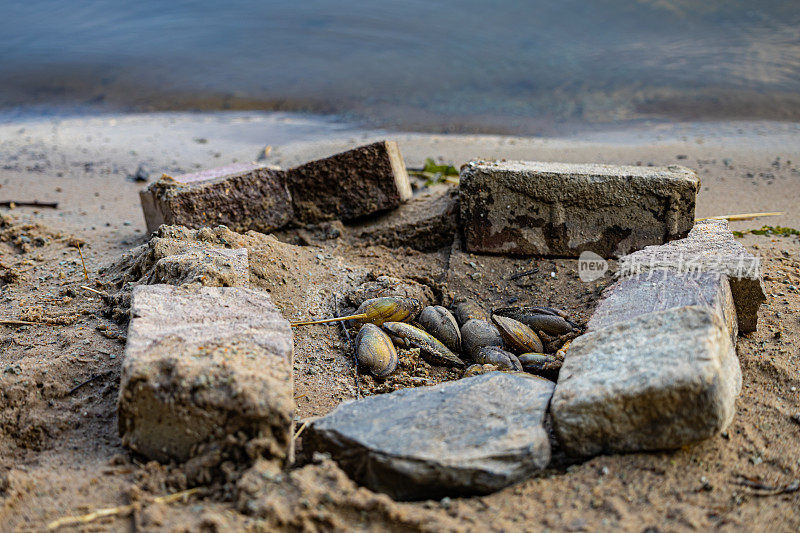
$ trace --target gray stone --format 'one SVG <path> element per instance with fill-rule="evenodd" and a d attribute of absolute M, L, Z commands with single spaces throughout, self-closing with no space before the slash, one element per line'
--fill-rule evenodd
<path fill-rule="evenodd" d="M 738 328 L 735 308 L 727 276 L 714 272 L 705 272 L 690 274 L 681 274 L 669 269 L 655 269 L 645 273 L 623 278 L 605 290 L 588 324 L 588 330 L 593 331 L 653 312 L 684 306 L 707 306 L 720 314 L 730 334 L 732 343 L 735 347 Z"/>
<path fill-rule="evenodd" d="M 319 160 L 313 161 L 287 171 L 286 182 L 291 192 L 296 219 L 303 224 L 335 219 L 349 221 L 395 208 L 411 198 L 412 192 L 405 164 L 396 142 L 390 141 L 380 141 Z"/>
<path fill-rule="evenodd" d="M 293 413 L 293 341 L 290 326 L 265 293 L 243 288 L 154 285 L 134 288 L 129 330 L 121 376 L 118 406 L 119 429 L 123 445 L 149 458 L 164 462 L 173 460 L 203 465 L 204 472 L 195 477 L 206 480 L 214 468 L 229 457 L 248 458 L 264 457 L 281 463 L 291 456 Z"/>
<path fill-rule="evenodd" d="M 550 446 L 543 422 L 553 389 L 552 382 L 525 374 L 492 372 L 435 386 L 402 390 L 343 404 L 328 415 L 311 423 L 304 438 L 304 447 L 313 451 L 328 452 L 354 480 L 372 489 L 402 500 L 489 493 L 524 479 L 545 467 L 550 459 Z"/>
<path fill-rule="evenodd" d="M 761 277 L 761 265 L 760 258 L 752 255 L 740 243 L 736 242 L 726 220 L 705 220 L 697 223 L 685 239 L 674 241 L 662 246 L 649 246 L 642 250 L 621 258 L 618 266 L 620 275 L 625 276 L 637 275 L 655 269 L 669 269 L 692 275 L 699 272 L 716 272 L 728 276 L 738 321 L 738 329 L 741 334 L 757 330 L 758 309 L 766 299 Z"/>
<path fill-rule="evenodd" d="M 352 234 L 358 239 L 367 241 L 371 244 L 377 244 L 392 247 L 406 246 L 421 251 L 432 251 L 451 246 L 458 224 L 458 198 L 457 189 L 448 185 L 437 185 L 416 196 L 395 210 L 370 221 L 351 227 Z"/>
<path fill-rule="evenodd" d="M 164 176 L 139 194 L 148 231 L 155 231 L 161 224 L 180 225 L 192 228 L 209 227 L 224 225 L 235 231 L 243 232 L 253 230 L 267 233 L 286 225 L 293 217 L 293 209 L 283 172 L 274 168 L 256 164 L 236 164 L 175 177 Z"/>
<path fill-rule="evenodd" d="M 507 161 L 492 162 L 476 161 L 462 168 L 460 182 L 461 221 L 464 232 L 466 249 L 473 252 L 575 257 L 584 251 L 592 251 L 604 257 L 617 257 L 651 244 L 658 244 L 684 236 L 692 227 L 699 180 L 693 171 L 681 166 L 649 167 Z"/>
<path fill-rule="evenodd" d="M 725 429 L 732 420 L 735 400 L 741 388 L 741 372 L 729 333 L 720 315 L 707 306 L 686 306 L 645 314 L 633 319 L 590 332 L 572 341 L 560 374 L 551 405 L 551 412 L 556 436 L 568 454 L 581 457 L 604 453 L 673 449 L 705 439 Z"/>

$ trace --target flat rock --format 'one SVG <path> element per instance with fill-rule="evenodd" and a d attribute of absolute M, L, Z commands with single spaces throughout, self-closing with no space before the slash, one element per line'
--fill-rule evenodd
<path fill-rule="evenodd" d="M 119 429 L 123 445 L 149 458 L 161 461 L 189 461 L 209 469 L 230 457 L 264 457 L 281 462 L 291 455 L 293 414 L 293 341 L 290 326 L 272 303 L 268 294 L 244 288 L 158 285 L 140 285 L 133 290 L 130 326 L 122 370 L 118 405 Z"/>
<path fill-rule="evenodd" d="M 655 269 L 669 269 L 683 273 L 715 272 L 728 276 L 738 321 L 738 329 L 741 334 L 757 330 L 758 310 L 766 298 L 761 276 L 761 259 L 749 253 L 740 243 L 736 242 L 726 220 L 705 220 L 697 223 L 685 239 L 674 241 L 662 246 L 650 246 L 620 259 L 618 267 L 620 276 L 632 276 Z"/>
<path fill-rule="evenodd" d="M 556 436 L 568 455 L 583 457 L 606 453 L 675 449 L 710 437 L 726 428 L 734 416 L 734 404 L 741 387 L 741 373 L 737 357 L 722 317 L 707 306 L 685 306 L 649 313 L 587 333 L 572 342 L 561 369 L 551 405 L 551 413 Z"/>
<path fill-rule="evenodd" d="M 396 142 L 391 141 L 382 141 L 310 162 L 287 171 L 286 182 L 292 197 L 296 219 L 303 224 L 335 219 L 349 221 L 398 207 L 412 196 L 411 186 L 402 156 Z"/>
<path fill-rule="evenodd" d="M 513 161 L 476 161 L 462 167 L 460 181 L 461 222 L 464 232 L 466 250 L 471 252 L 574 257 L 585 251 L 592 251 L 604 257 L 617 257 L 652 244 L 659 244 L 684 236 L 692 227 L 699 181 L 694 172 L 682 166 L 654 167 L 621 166 Z"/>
<path fill-rule="evenodd" d="M 738 328 L 735 308 L 727 276 L 716 272 L 704 272 L 689 274 L 683 274 L 667 269 L 655 269 L 645 273 L 623 278 L 604 290 L 603 294 L 588 324 L 588 330 L 593 331 L 635 318 L 652 312 L 687 306 L 707 306 L 721 315 L 735 347 Z"/>
<path fill-rule="evenodd" d="M 148 230 L 153 232 L 162 224 L 186 226 L 190 228 L 211 227 L 223 225 L 240 232 L 252 230 L 268 233 L 285 225 L 291 220 L 294 213 L 290 195 L 286 185 L 283 171 L 274 168 L 256 164 L 237 164 L 174 177 L 164 176 L 139 194 Z"/>
<path fill-rule="evenodd" d="M 493 372 L 434 386 L 406 389 L 342 404 L 329 414 L 309 425 L 303 444 L 313 451 L 328 452 L 353 479 L 373 490 L 386 493 L 396 499 L 407 500 L 492 492 L 519 481 L 546 467 L 550 459 L 550 446 L 543 422 L 554 385 L 547 380 L 520 373 Z"/>
<path fill-rule="evenodd" d="M 429 188 L 395 210 L 376 219 L 350 227 L 351 233 L 358 239 L 367 241 L 371 244 L 377 244 L 392 247 L 406 246 L 421 251 L 434 251 L 451 245 L 458 226 L 458 192 L 455 187 L 447 185 L 439 185 Z"/>

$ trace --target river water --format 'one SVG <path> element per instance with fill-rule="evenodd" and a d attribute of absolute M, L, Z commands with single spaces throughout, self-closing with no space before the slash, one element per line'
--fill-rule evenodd
<path fill-rule="evenodd" d="M 601 124 L 648 119 L 800 119 L 800 3 L 784 1 L 686 0 L 507 0 L 377 1 L 343 0 L 261 1 L 47 0 L 22 2 L 1 0 L 0 17 L 0 110 L 47 112 L 57 110 L 263 109 L 336 114 L 374 126 L 443 131 L 540 132 L 559 124 Z"/>

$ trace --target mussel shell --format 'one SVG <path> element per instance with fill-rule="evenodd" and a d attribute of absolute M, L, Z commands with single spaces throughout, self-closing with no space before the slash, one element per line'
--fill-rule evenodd
<path fill-rule="evenodd" d="M 497 346 L 487 346 L 480 349 L 475 358 L 475 362 L 479 364 L 492 364 L 503 370 L 518 371 L 522 371 L 523 367 L 517 356 Z"/>
<path fill-rule="evenodd" d="M 398 322 L 412 320 L 418 315 L 422 308 L 419 300 L 413 298 L 397 297 L 380 297 L 366 300 L 362 303 L 354 314 L 365 314 L 368 316 L 360 320 L 361 323 L 371 323 L 379 326 L 386 322 Z"/>
<path fill-rule="evenodd" d="M 490 364 L 472 364 L 466 369 L 462 375 L 462 378 L 466 378 L 475 376 L 494 371 L 498 371 L 499 369 L 496 365 Z"/>
<path fill-rule="evenodd" d="M 454 353 L 436 338 L 417 327 L 401 322 L 386 322 L 382 325 L 384 329 L 394 335 L 403 338 L 410 345 L 419 348 L 422 356 L 432 364 L 444 366 L 464 366 L 464 362 Z"/>
<path fill-rule="evenodd" d="M 535 331 L 542 331 L 550 335 L 562 335 L 573 331 L 573 325 L 567 320 L 553 309 L 542 307 L 511 307 L 494 310 L 492 315 L 497 315 L 512 318 L 526 325 Z"/>
<path fill-rule="evenodd" d="M 473 299 L 465 298 L 458 301 L 453 306 L 453 314 L 459 326 L 462 327 L 470 320 L 475 319 L 489 321 L 490 315 L 478 304 Z"/>
<path fill-rule="evenodd" d="M 479 319 L 471 319 L 464 324 L 461 329 L 462 345 L 462 351 L 474 359 L 480 349 L 487 346 L 503 347 L 503 339 L 498 329 L 494 325 L 487 321 Z"/>
<path fill-rule="evenodd" d="M 392 373 L 396 368 L 398 361 L 397 353 L 388 335 L 377 326 L 373 324 L 367 323 L 361 327 L 356 338 L 356 356 L 359 364 L 365 368 L 372 374 L 377 377 L 384 377 Z"/>
<path fill-rule="evenodd" d="M 451 312 L 441 306 L 428 306 L 423 309 L 418 320 L 420 324 L 426 331 L 439 340 L 452 351 L 455 353 L 461 352 L 461 335 L 459 327 Z"/>
<path fill-rule="evenodd" d="M 563 364 L 563 359 L 551 354 L 535 353 L 522 354 L 518 357 L 525 371 L 534 374 L 554 379 L 556 379 Z"/>
<path fill-rule="evenodd" d="M 531 328 L 520 322 L 511 318 L 499 315 L 493 315 L 492 319 L 500 332 L 503 339 L 510 348 L 518 353 L 537 352 L 542 352 L 543 346 L 540 338 Z"/>

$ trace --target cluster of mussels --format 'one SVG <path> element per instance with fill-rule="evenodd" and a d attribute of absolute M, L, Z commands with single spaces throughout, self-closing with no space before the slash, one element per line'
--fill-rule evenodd
<path fill-rule="evenodd" d="M 570 340 L 579 334 L 579 329 L 563 311 L 547 307 L 513 307 L 498 309 L 488 313 L 471 299 L 456 300 L 451 311 L 441 305 L 423 307 L 418 299 L 389 296 L 369 299 L 363 302 L 356 312 L 360 329 L 356 338 L 356 355 L 359 365 L 378 378 L 386 377 L 396 370 L 398 358 L 395 346 L 403 348 L 418 348 L 422 357 L 431 365 L 466 367 L 465 377 L 493 369 L 530 372 L 554 380 L 561 367 Z"/>

